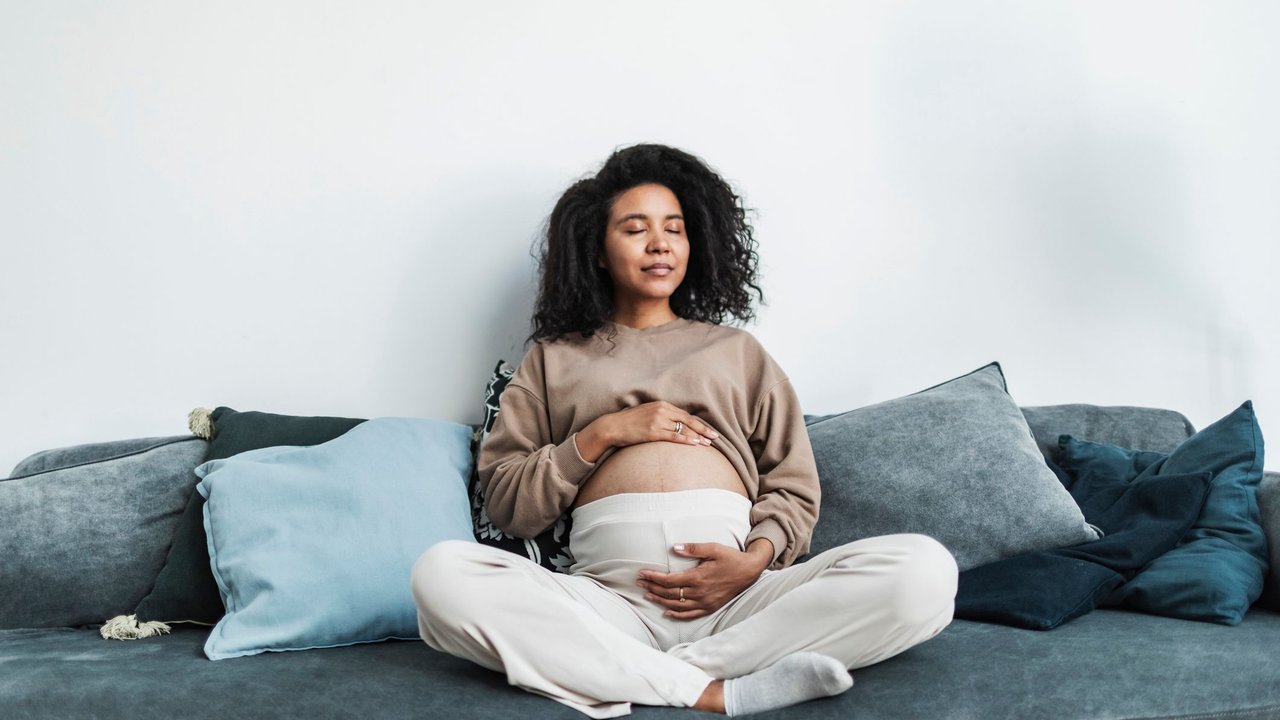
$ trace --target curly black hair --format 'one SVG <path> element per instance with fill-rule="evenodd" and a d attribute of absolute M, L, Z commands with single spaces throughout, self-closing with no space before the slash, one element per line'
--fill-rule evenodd
<path fill-rule="evenodd" d="M 610 274 L 596 262 L 602 255 L 609 213 L 618 196 L 636 186 L 655 183 L 670 189 L 681 205 L 690 251 L 686 275 L 670 299 L 671 310 L 681 318 L 719 324 L 732 317 L 744 322 L 753 319 L 752 289 L 762 304 L 766 304 L 757 280 L 759 263 L 753 231 L 741 199 L 726 182 L 700 159 L 679 149 L 657 144 L 640 144 L 615 150 L 596 174 L 576 182 L 561 195 L 546 223 L 546 229 L 535 248 L 539 266 L 539 290 L 531 323 L 533 331 L 526 341 L 557 339 L 577 332 L 586 339 L 605 326 L 613 314 L 614 290 Z"/>

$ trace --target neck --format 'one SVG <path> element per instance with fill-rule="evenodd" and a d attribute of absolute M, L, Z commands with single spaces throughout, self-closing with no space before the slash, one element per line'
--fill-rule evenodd
<path fill-rule="evenodd" d="M 660 305 L 621 307 L 614 311 L 611 320 L 615 323 L 637 329 L 641 329 L 662 324 L 679 318 L 671 309 L 666 301 Z"/>

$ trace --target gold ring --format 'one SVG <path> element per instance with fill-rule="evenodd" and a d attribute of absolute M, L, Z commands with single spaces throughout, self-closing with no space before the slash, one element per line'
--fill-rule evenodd
<path fill-rule="evenodd" d="M 679 589 L 679 602 L 683 603 L 684 602 L 686 601 L 684 594 L 684 588 L 682 587 L 680 588 Z"/>

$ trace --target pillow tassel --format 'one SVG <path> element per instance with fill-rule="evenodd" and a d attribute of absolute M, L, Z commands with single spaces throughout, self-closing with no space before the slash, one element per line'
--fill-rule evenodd
<path fill-rule="evenodd" d="M 99 634 L 105 639 L 129 640 L 145 638 L 170 633 L 170 627 L 165 623 L 158 621 L 148 621 L 139 623 L 136 614 L 115 616 L 103 624 Z"/>
<path fill-rule="evenodd" d="M 190 412 L 188 418 L 188 425 L 191 432 L 195 435 L 206 440 L 212 439 L 214 430 L 211 416 L 211 412 L 208 408 L 198 407 Z"/>

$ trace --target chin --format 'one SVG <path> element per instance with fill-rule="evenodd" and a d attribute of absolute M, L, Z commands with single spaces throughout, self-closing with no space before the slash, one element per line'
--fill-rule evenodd
<path fill-rule="evenodd" d="M 650 286 L 644 289 L 641 294 L 651 298 L 666 298 L 672 296 L 679 286 L 677 282 L 672 284 L 664 284 L 660 286 Z"/>
<path fill-rule="evenodd" d="M 673 293 L 682 284 L 683 276 L 679 278 L 674 279 L 669 276 L 665 278 L 649 278 L 642 286 L 642 292 L 646 291 L 655 293 L 658 292 Z"/>

